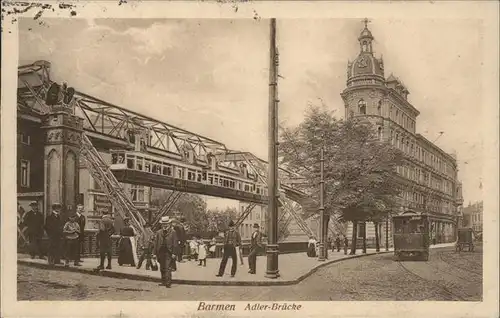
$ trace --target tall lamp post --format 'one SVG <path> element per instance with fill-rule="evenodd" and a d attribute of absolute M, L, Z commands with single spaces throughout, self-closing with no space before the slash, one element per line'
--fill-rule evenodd
<path fill-rule="evenodd" d="M 318 261 L 325 261 L 326 257 L 325 256 L 325 245 L 326 239 L 325 241 L 326 233 L 325 229 L 324 200 L 324 148 L 322 145 L 321 149 L 320 160 L 320 208 L 319 206 L 320 213 L 321 235 L 319 245 L 319 254 Z"/>
<path fill-rule="evenodd" d="M 277 127 L 277 76 L 276 31 L 276 19 L 272 18 L 270 22 L 270 60 L 269 83 L 269 146 L 268 155 L 269 159 L 268 172 L 268 237 L 268 243 L 266 247 L 267 263 L 267 268 L 265 276 L 269 278 L 275 278 L 279 277 L 278 260 L 279 251 L 278 238 L 278 183 L 277 143 L 278 145 Z"/>

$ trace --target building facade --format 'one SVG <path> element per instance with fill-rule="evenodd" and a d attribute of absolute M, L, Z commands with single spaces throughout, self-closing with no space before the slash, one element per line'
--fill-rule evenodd
<path fill-rule="evenodd" d="M 462 225 L 465 227 L 469 227 L 473 229 L 476 233 L 482 233 L 483 229 L 483 201 L 473 203 L 473 204 L 469 203 L 468 206 L 463 208 L 463 220 Z"/>
<path fill-rule="evenodd" d="M 360 117 L 369 121 L 376 126 L 378 139 L 387 142 L 404 152 L 408 156 L 405 164 L 397 168 L 397 173 L 404 190 L 399 199 L 400 207 L 398 213 L 408 210 L 430 213 L 432 219 L 431 226 L 432 238 L 436 243 L 443 242 L 450 242 L 454 240 L 457 221 L 457 209 L 461 202 L 461 185 L 457 177 L 457 162 L 455 156 L 449 154 L 417 132 L 417 118 L 420 113 L 411 103 L 408 98 L 409 91 L 402 81 L 391 73 L 386 79 L 383 59 L 374 57 L 373 48 L 373 36 L 366 24 L 358 39 L 360 46 L 360 52 L 354 61 L 348 61 L 346 87 L 341 94 L 345 107 L 345 118 Z M 368 242 L 374 241 L 375 230 L 373 224 L 367 224 L 366 229 Z M 385 224 L 380 224 L 380 240 L 385 236 Z M 352 225 L 348 226 L 348 235 L 352 234 Z M 387 228 L 392 238 L 392 225 Z M 359 230 L 363 230 L 361 223 Z"/>

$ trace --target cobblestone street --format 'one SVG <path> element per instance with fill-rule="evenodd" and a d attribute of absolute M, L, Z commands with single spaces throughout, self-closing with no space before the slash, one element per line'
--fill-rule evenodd
<path fill-rule="evenodd" d="M 432 250 L 429 262 L 406 262 L 400 263 L 393 261 L 393 254 L 383 254 L 347 260 L 324 267 L 297 285 L 289 286 L 258 287 L 204 286 L 174 285 L 169 290 L 154 283 L 94 276 L 79 273 L 51 271 L 19 265 L 18 270 L 18 300 L 235 300 L 260 301 L 290 300 L 301 301 L 324 300 L 376 301 L 393 300 L 459 300 L 480 301 L 482 297 L 482 249 L 479 245 L 474 252 L 455 253 L 454 248 L 443 248 Z"/>

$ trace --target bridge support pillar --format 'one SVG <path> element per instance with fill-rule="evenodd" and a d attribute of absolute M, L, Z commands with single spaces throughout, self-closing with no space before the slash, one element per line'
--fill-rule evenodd
<path fill-rule="evenodd" d="M 83 128 L 83 119 L 72 114 L 70 108 L 61 106 L 53 106 L 50 112 L 44 117 L 42 127 L 45 132 L 44 161 L 44 193 L 45 213 L 51 210 L 54 203 L 60 203 L 62 207 L 61 215 L 63 220 L 67 218 L 69 214 L 74 213 L 79 192 L 79 172 L 80 150 L 81 140 Z"/>

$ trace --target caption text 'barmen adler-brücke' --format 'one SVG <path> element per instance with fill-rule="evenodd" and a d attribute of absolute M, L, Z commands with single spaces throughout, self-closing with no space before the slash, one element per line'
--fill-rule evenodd
<path fill-rule="evenodd" d="M 274 303 L 268 304 L 270 303 L 262 304 L 256 303 L 252 304 L 248 303 L 244 306 L 244 310 L 254 311 L 262 311 L 266 310 L 273 311 L 279 311 L 300 310 L 303 306 L 293 303 Z M 236 304 L 220 304 L 222 303 L 215 304 L 211 304 L 204 302 L 199 302 L 198 311 L 236 311 Z"/>

